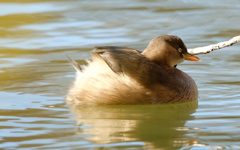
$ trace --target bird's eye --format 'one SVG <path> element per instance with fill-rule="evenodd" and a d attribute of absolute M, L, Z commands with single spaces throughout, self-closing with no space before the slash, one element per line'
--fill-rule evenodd
<path fill-rule="evenodd" d="M 179 53 L 182 53 L 182 49 L 180 48 L 178 49 Z"/>

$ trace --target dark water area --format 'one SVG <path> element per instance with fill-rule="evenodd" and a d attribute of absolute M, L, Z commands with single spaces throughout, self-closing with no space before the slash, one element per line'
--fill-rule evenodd
<path fill-rule="evenodd" d="M 0 0 L 0 145 L 0 149 L 146 149 L 179 149 L 184 150 L 207 149 L 240 149 L 240 69 L 240 44 L 198 56 L 203 61 L 199 62 L 184 62 L 177 67 L 188 74 L 196 81 L 199 91 L 199 100 L 188 103 L 165 105 L 100 106 L 85 107 L 81 106 L 67 105 L 64 99 L 68 89 L 75 77 L 75 71 L 67 60 L 66 54 L 77 60 L 80 64 L 85 64 L 84 60 L 90 59 L 90 52 L 94 46 L 105 45 L 125 46 L 137 49 L 144 50 L 150 40 L 157 36 L 167 34 L 176 35 L 182 38 L 188 48 L 192 48 L 209 45 L 228 40 L 235 36 L 240 35 L 240 0 L 225 1 L 221 0 L 205 1 L 183 0 L 152 0 L 114 1 L 106 0 L 98 1 L 70 0 L 66 1 L 40 0 L 31 1 L 27 0 Z"/>

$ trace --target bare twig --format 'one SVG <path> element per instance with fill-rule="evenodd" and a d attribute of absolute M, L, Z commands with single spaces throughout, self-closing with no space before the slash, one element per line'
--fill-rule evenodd
<path fill-rule="evenodd" d="M 230 46 L 236 43 L 240 42 L 240 36 L 236 36 L 234 37 L 228 41 L 217 43 L 219 44 L 208 45 L 210 46 L 199 47 L 192 49 L 188 49 L 188 51 L 189 53 L 194 55 L 201 54 L 205 54 L 215 50 Z"/>

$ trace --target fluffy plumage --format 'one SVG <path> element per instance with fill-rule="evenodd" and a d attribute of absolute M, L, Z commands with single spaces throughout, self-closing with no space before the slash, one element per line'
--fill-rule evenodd
<path fill-rule="evenodd" d="M 153 104 L 166 103 L 185 102 L 197 99 L 198 93 L 197 87 L 192 78 L 185 73 L 175 67 L 179 63 L 180 63 L 186 59 L 195 61 L 199 60 L 198 58 L 189 54 L 185 45 L 180 38 L 173 36 L 165 35 L 153 39 L 147 48 L 143 52 L 131 48 L 108 46 L 96 47 L 92 52 L 92 60 L 88 61 L 88 65 L 81 68 L 74 60 L 70 59 L 72 63 L 77 71 L 77 75 L 75 80 L 67 95 L 66 100 L 70 102 L 82 104 Z"/>

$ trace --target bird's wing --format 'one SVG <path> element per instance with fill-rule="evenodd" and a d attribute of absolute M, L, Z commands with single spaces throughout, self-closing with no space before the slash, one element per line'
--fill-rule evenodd
<path fill-rule="evenodd" d="M 99 47 L 95 47 L 92 51 L 92 53 L 97 54 L 103 58 L 104 60 L 112 70 L 116 73 L 125 72 L 134 69 L 136 69 L 139 64 L 141 60 L 141 51 L 139 50 L 134 49 L 125 47 L 107 46 L 97 46 Z"/>

